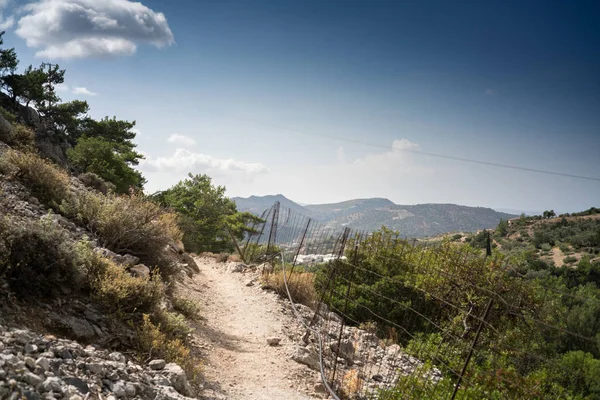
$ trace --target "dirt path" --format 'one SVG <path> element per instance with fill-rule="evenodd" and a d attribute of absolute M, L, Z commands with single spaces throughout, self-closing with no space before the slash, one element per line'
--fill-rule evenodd
<path fill-rule="evenodd" d="M 229 272 L 225 264 L 218 264 L 212 258 L 200 258 L 195 260 L 202 271 L 191 280 L 187 280 L 182 290 L 186 291 L 188 296 L 198 300 L 201 305 L 203 319 L 197 326 L 196 339 L 206 351 L 207 363 L 204 368 L 206 378 L 205 391 L 201 398 L 208 400 L 219 399 L 261 399 L 287 399 L 291 400 L 324 398 L 314 393 L 315 384 L 319 381 L 319 374 L 291 360 L 289 355 L 294 344 L 287 338 L 291 329 L 297 329 L 296 322 L 275 294 L 265 292 L 256 285 L 246 287 L 246 283 L 254 277 L 245 274 Z M 275 347 L 269 346 L 265 339 L 272 336 L 281 338 L 281 344 Z"/>

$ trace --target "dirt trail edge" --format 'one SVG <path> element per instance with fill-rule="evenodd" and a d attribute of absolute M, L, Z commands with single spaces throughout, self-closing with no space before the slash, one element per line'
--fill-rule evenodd
<path fill-rule="evenodd" d="M 316 392 L 320 378 L 318 373 L 290 359 L 290 354 L 294 346 L 291 332 L 298 332 L 299 324 L 292 316 L 288 305 L 274 294 L 262 290 L 258 285 L 257 275 L 229 272 L 227 264 L 217 263 L 211 258 L 196 258 L 201 272 L 192 279 L 187 280 L 182 288 L 189 297 L 199 302 L 202 308 L 202 321 L 197 324 L 195 338 L 206 351 L 205 389 L 199 398 L 208 400 L 219 399 L 283 399 L 290 400 L 328 397 Z M 279 346 L 268 346 L 267 337 L 282 338 Z M 254 278 L 256 283 L 246 286 Z"/>

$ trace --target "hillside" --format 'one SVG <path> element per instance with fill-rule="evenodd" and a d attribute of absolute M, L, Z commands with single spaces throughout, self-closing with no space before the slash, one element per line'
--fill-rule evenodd
<path fill-rule="evenodd" d="M 399 231 L 404 235 L 414 237 L 430 236 L 448 232 L 474 232 L 481 229 L 486 229 L 495 227 L 501 219 L 515 218 L 515 215 L 498 212 L 489 208 L 464 206 L 449 204 L 398 205 L 387 199 L 379 198 L 349 200 L 338 203 L 301 206 L 282 195 L 275 196 L 252 196 L 248 198 L 241 198 L 237 197 L 232 199 L 241 211 L 248 211 L 258 215 L 273 205 L 276 200 L 283 206 L 323 222 L 333 228 L 341 228 L 347 226 L 360 230 L 373 231 L 383 226 Z"/>

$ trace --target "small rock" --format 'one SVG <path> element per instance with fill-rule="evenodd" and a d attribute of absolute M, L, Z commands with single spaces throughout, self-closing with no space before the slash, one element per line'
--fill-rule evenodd
<path fill-rule="evenodd" d="M 24 348 L 25 352 L 29 354 L 34 353 L 35 353 L 38 351 L 38 347 L 35 344 L 27 343 Z"/>
<path fill-rule="evenodd" d="M 255 279 L 251 279 L 251 280 L 246 281 L 245 286 L 249 287 L 254 286 L 255 282 Z"/>
<path fill-rule="evenodd" d="M 33 373 L 29 372 L 27 372 L 22 378 L 23 381 L 34 387 L 38 386 L 39 384 L 43 382 L 43 379 Z"/>
<path fill-rule="evenodd" d="M 154 360 L 150 361 L 149 366 L 152 370 L 161 370 L 165 368 L 166 364 L 165 360 L 159 359 Z"/>
<path fill-rule="evenodd" d="M 103 375 L 104 371 L 104 367 L 102 364 L 94 363 L 89 363 L 85 365 L 87 366 L 86 367 L 90 373 L 94 374 Z"/>
<path fill-rule="evenodd" d="M 135 385 L 131 383 L 127 383 L 125 386 L 125 391 L 128 397 L 135 397 L 136 393 L 136 389 Z"/>
<path fill-rule="evenodd" d="M 79 378 L 75 377 L 67 377 L 63 378 L 63 380 L 66 384 L 74 387 L 82 394 L 86 394 L 90 391 L 88 384 L 83 380 Z"/>
<path fill-rule="evenodd" d="M 281 342 L 281 338 L 277 337 L 267 337 L 266 341 L 269 346 L 277 346 Z"/>
<path fill-rule="evenodd" d="M 241 263 L 230 263 L 228 267 L 228 268 L 231 273 L 238 273 L 243 272 L 244 268 L 245 265 Z"/>
<path fill-rule="evenodd" d="M 61 386 L 61 381 L 59 378 L 55 377 L 49 377 L 42 383 L 41 388 L 44 392 L 50 392 L 50 391 L 58 393 L 62 393 Z"/>
<path fill-rule="evenodd" d="M 114 394 L 117 398 L 121 398 L 126 397 L 126 395 L 125 386 L 123 381 L 119 381 L 117 382 L 116 382 L 111 385 L 111 389 Z"/>
<path fill-rule="evenodd" d="M 126 361 L 126 357 L 122 354 L 118 352 L 113 352 L 109 354 L 108 358 L 113 361 L 123 363 L 127 362 Z"/>
<path fill-rule="evenodd" d="M 43 369 L 43 371 L 48 371 L 50 367 L 50 364 L 48 359 L 44 357 L 41 357 L 37 359 L 35 363 L 36 365 L 37 366 Z"/>

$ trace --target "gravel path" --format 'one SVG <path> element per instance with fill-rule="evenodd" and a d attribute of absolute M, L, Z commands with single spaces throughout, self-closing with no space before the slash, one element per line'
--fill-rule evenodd
<path fill-rule="evenodd" d="M 208 350 L 205 369 L 206 383 L 202 399 L 249 399 L 285 399 L 293 400 L 323 398 L 323 394 L 313 392 L 320 381 L 319 374 L 291 360 L 289 355 L 294 345 L 289 338 L 291 330 L 297 330 L 297 322 L 275 294 L 263 291 L 258 285 L 257 275 L 230 272 L 228 268 L 231 264 L 221 264 L 210 258 L 199 258 L 195 260 L 202 271 L 191 280 L 187 280 L 184 289 L 188 295 L 201 303 L 203 320 L 197 327 L 197 340 L 204 343 L 203 347 Z M 279 346 L 269 346 L 266 340 L 271 337 L 281 338 Z M 254 278 L 256 282 L 250 286 L 245 285 Z"/>

